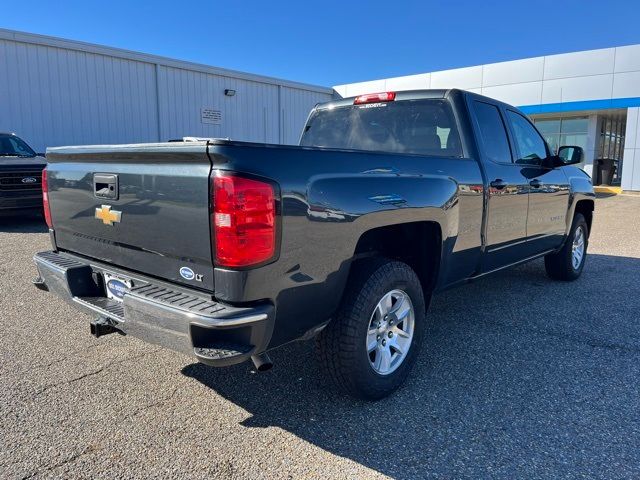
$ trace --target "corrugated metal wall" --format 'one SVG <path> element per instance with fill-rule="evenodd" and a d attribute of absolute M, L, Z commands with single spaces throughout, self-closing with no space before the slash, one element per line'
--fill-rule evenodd
<path fill-rule="evenodd" d="M 14 131 L 39 151 L 48 146 L 64 144 L 118 143 L 155 141 L 158 137 L 154 66 L 150 64 L 81 52 L 30 44 L 0 40 L 0 131 Z"/>
<path fill-rule="evenodd" d="M 283 138 L 280 139 L 280 143 L 289 144 L 297 144 L 300 136 L 302 127 L 306 122 L 310 109 L 316 104 L 328 101 L 326 95 L 317 92 L 309 91 L 302 91 L 286 87 L 281 87 L 281 123 L 283 126 Z"/>
<path fill-rule="evenodd" d="M 164 141 L 185 136 L 224 137 L 247 141 L 296 144 L 309 111 L 316 103 L 331 100 L 332 89 L 304 85 L 237 72 L 222 71 L 214 68 L 97 46 L 0 29 L 0 131 L 14 131 L 40 152 L 49 146 L 112 143 L 126 143 Z M 221 112 L 220 124 L 202 122 L 201 109 L 209 109 Z M 236 96 L 225 96 L 224 89 L 236 90 Z"/>
<path fill-rule="evenodd" d="M 164 138 L 180 137 L 188 135 L 211 137 L 229 137 L 248 141 L 278 143 L 279 132 L 278 117 L 278 86 L 213 75 L 205 73 L 160 66 L 159 71 L 161 134 Z M 211 108 L 222 112 L 222 120 L 220 125 L 202 124 L 200 117 L 200 108 Z M 231 97 L 224 94 L 225 89 L 236 89 L 236 95 Z"/>

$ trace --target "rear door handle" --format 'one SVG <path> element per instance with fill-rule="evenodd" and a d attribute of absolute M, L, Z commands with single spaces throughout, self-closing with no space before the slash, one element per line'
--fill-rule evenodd
<path fill-rule="evenodd" d="M 534 188 L 539 188 L 543 185 L 542 184 L 539 179 L 534 179 L 529 182 L 529 185 Z"/>
<path fill-rule="evenodd" d="M 497 179 L 489 183 L 492 188 L 501 189 L 505 188 L 508 184 L 504 180 L 500 179 Z"/>

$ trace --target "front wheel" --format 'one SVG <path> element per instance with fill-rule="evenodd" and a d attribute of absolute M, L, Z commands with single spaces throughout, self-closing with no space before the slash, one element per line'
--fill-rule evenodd
<path fill-rule="evenodd" d="M 587 222 L 582 214 L 577 213 L 573 220 L 572 226 L 565 244 L 561 250 L 556 253 L 545 255 L 545 267 L 548 277 L 558 280 L 572 281 L 577 279 L 581 274 L 585 264 L 587 254 L 588 238 L 589 235 Z"/>
<path fill-rule="evenodd" d="M 421 347 L 425 326 L 425 300 L 420 282 L 415 272 L 405 263 L 383 259 L 377 259 L 358 266 L 351 278 L 341 307 L 335 317 L 319 335 L 317 341 L 317 352 L 320 360 L 337 386 L 354 397 L 369 400 L 377 400 L 394 392 L 404 381 L 412 368 Z"/>

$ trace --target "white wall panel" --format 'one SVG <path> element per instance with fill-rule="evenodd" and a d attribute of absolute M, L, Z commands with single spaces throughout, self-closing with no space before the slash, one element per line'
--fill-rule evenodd
<path fill-rule="evenodd" d="M 638 132 L 640 129 L 640 125 L 638 125 L 640 108 L 635 107 L 627 109 L 627 119 L 625 137 L 625 148 L 640 148 L 640 144 L 638 142 Z"/>
<path fill-rule="evenodd" d="M 344 97 L 350 97 L 364 94 L 369 93 L 375 93 L 385 91 L 385 80 L 372 80 L 374 81 L 360 82 L 346 85 L 345 93 Z"/>
<path fill-rule="evenodd" d="M 629 45 L 631 46 L 616 47 L 615 66 L 615 72 L 619 72 L 640 71 L 640 45 Z"/>
<path fill-rule="evenodd" d="M 413 75 L 354 83 L 350 84 L 334 86 L 334 90 L 339 96 L 344 98 L 369 93 L 374 93 L 388 91 L 402 91 L 418 89 L 424 89 L 433 88 L 430 86 L 431 80 L 431 74 L 418 74 Z"/>
<path fill-rule="evenodd" d="M 411 75 L 402 77 L 398 77 L 386 79 L 385 87 L 384 91 L 402 91 L 420 89 L 426 89 L 430 88 L 431 74 L 419 74 L 417 75 Z"/>
<path fill-rule="evenodd" d="M 614 69 L 615 49 L 611 48 L 604 49 L 555 55 L 545 57 L 544 74 L 544 79 L 553 79 L 612 73 Z"/>
<path fill-rule="evenodd" d="M 527 59 L 505 62 L 484 65 L 482 83 L 483 87 L 509 84 L 534 82 L 543 80 L 544 61 L 544 57 L 536 57 Z"/>
<path fill-rule="evenodd" d="M 613 75 L 603 75 L 584 77 L 569 78 L 544 81 L 543 86 L 541 103 L 555 103 L 588 100 L 610 99 L 613 86 Z"/>
<path fill-rule="evenodd" d="M 627 123 L 625 137 L 625 146 L 623 158 L 622 177 L 622 185 L 623 190 L 627 190 L 640 191 L 640 107 L 633 107 L 628 109 L 627 118 Z"/>
<path fill-rule="evenodd" d="M 482 87 L 482 67 L 480 66 L 474 67 L 462 68 L 444 71 L 435 72 L 431 73 L 431 88 L 438 89 L 456 88 L 465 89 L 478 88 Z"/>
<path fill-rule="evenodd" d="M 526 83 L 485 87 L 482 88 L 482 94 L 502 101 L 514 105 L 536 105 L 541 102 L 542 94 L 542 82 L 532 82 Z"/>
<path fill-rule="evenodd" d="M 638 154 L 638 150 L 625 147 L 623 156 L 624 160 L 622 169 L 621 184 L 622 189 L 626 191 L 640 191 L 640 179 L 636 180 L 634 176 L 639 168 L 635 165 L 636 161 L 636 157 Z"/>
<path fill-rule="evenodd" d="M 615 73 L 614 78 L 612 96 L 614 98 L 640 97 L 640 71 L 635 72 Z"/>
<path fill-rule="evenodd" d="M 339 86 L 334 86 L 333 88 L 337 95 L 338 95 L 343 98 L 346 98 L 347 96 L 347 85 L 337 85 Z"/>

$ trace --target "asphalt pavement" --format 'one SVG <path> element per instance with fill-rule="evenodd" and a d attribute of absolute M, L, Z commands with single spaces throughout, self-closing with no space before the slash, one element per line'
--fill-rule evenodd
<path fill-rule="evenodd" d="M 89 318 L 50 294 L 36 290 L 29 282 L 36 275 L 31 256 L 49 247 L 48 233 L 37 219 L 0 219 L 0 478 L 379 478 L 640 478 L 640 195 L 599 198 L 587 262 L 582 278 L 570 284 L 548 280 L 540 260 L 435 296 L 431 306 L 425 348 L 406 386 L 391 397 L 374 404 L 355 401 L 335 393 L 312 358 L 312 342 L 295 343 L 273 352 L 274 369 L 259 375 L 249 363 L 215 370 L 193 362 L 191 358 L 127 337 L 112 335 L 97 340 L 89 335 Z"/>

